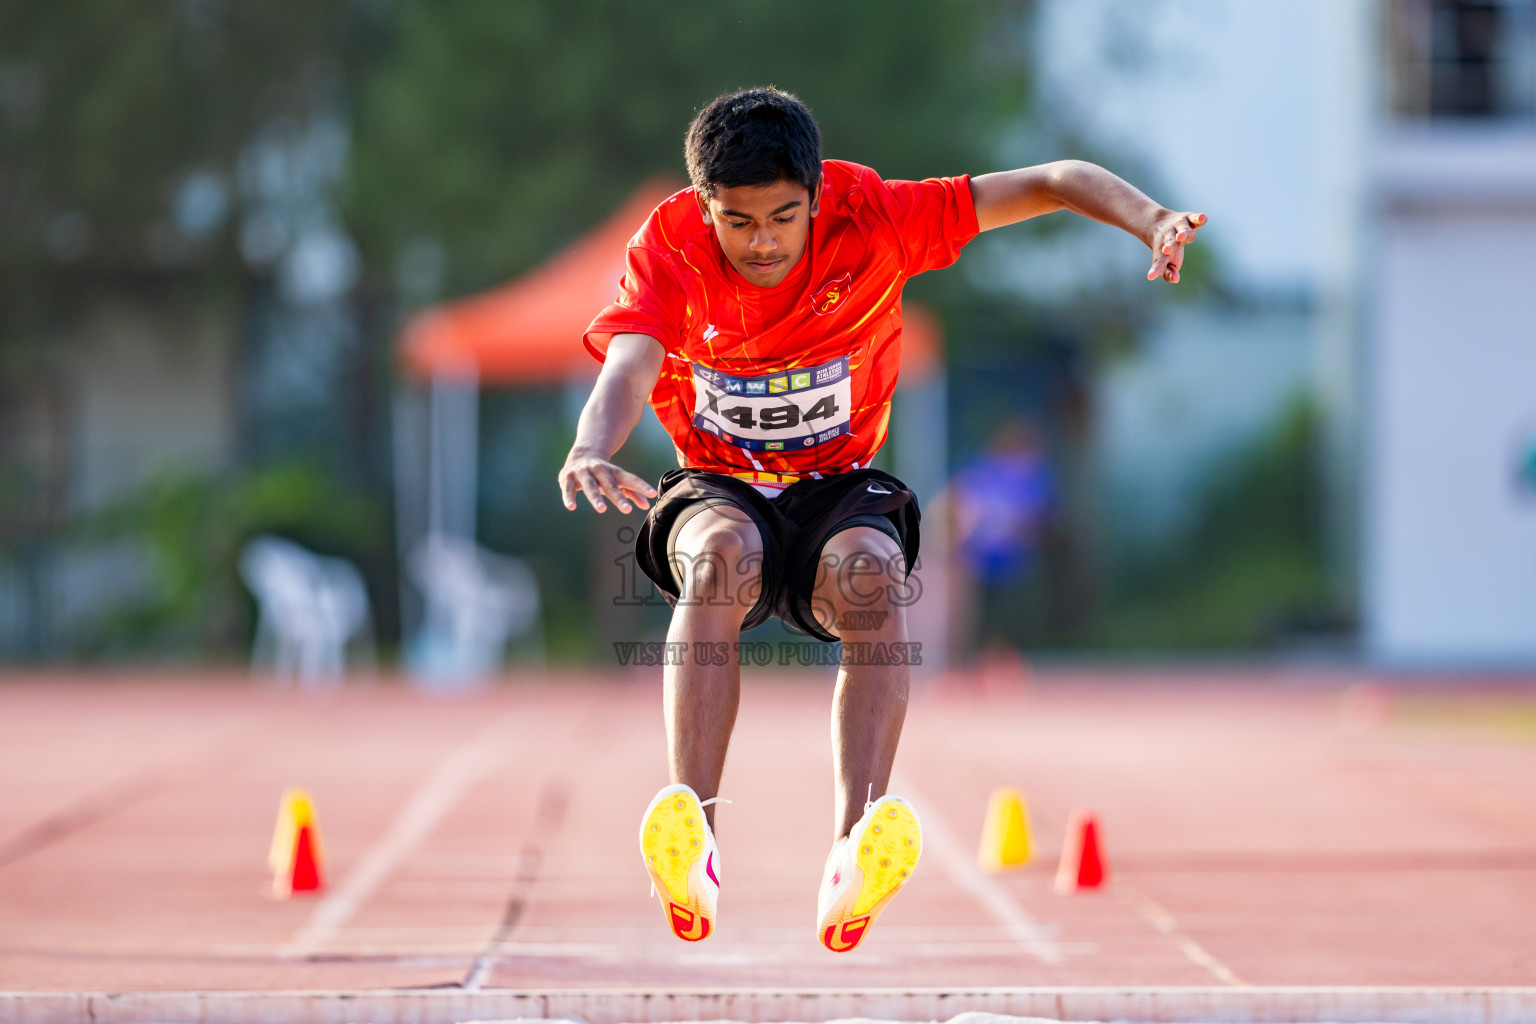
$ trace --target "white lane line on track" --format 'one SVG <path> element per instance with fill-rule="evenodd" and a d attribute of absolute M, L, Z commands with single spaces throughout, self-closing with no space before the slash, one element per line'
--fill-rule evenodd
<path fill-rule="evenodd" d="M 486 776 L 508 753 L 511 745 L 506 726 L 515 716 L 509 715 L 496 719 L 447 756 L 421 784 L 374 844 L 370 846 L 316 907 L 285 949 L 287 956 L 302 957 L 318 952 L 335 937 L 403 861 L 426 839 L 469 788 Z"/>
<path fill-rule="evenodd" d="M 937 812 L 938 804 L 929 800 L 905 778 L 893 778 L 891 791 L 904 795 L 918 807 L 922 826 L 924 850 L 937 858 L 941 868 L 956 886 L 976 900 L 989 915 L 1001 925 L 1008 936 L 1039 962 L 1053 966 L 1062 964 L 1064 959 L 1061 948 L 1007 889 L 981 870 Z"/>
<path fill-rule="evenodd" d="M 1147 920 L 1160 932 L 1168 936 L 1174 944 L 1191 962 L 1204 969 L 1226 985 L 1237 987 L 1249 987 L 1237 975 L 1180 929 L 1177 921 L 1169 911 L 1135 888 L 1118 881 L 1115 886 L 1124 900 Z"/>

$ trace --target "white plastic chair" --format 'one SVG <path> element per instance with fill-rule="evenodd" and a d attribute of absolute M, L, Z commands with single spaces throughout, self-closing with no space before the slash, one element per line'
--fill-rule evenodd
<path fill-rule="evenodd" d="M 409 570 L 425 601 L 422 625 L 408 650 L 408 665 L 420 679 L 442 683 L 483 681 L 500 670 L 509 641 L 529 633 L 537 645 L 536 657 L 542 661 L 542 645 L 538 625 L 540 602 L 536 576 L 524 560 L 491 553 L 467 539 L 441 534 L 428 536 L 414 550 Z"/>
<path fill-rule="evenodd" d="M 252 539 L 241 552 L 239 568 L 242 578 L 258 602 L 258 621 L 252 659 L 253 669 L 311 688 L 339 682 L 345 673 L 347 646 L 356 637 L 372 638 L 371 615 L 366 589 L 360 570 L 345 560 L 319 556 L 284 538 L 267 535 Z M 366 649 L 367 660 L 372 660 L 371 642 Z"/>

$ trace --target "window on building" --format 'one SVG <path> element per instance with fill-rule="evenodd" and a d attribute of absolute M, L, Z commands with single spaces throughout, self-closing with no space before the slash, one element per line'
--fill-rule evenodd
<path fill-rule="evenodd" d="M 1536 118 L 1536 0 L 1393 0 L 1385 5 L 1392 109 L 1399 116 L 1446 118 Z"/>

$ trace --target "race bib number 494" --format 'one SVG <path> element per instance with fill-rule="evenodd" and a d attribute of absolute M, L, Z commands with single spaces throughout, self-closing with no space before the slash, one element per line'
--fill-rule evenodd
<path fill-rule="evenodd" d="M 818 366 L 793 369 L 769 375 L 749 377 L 732 376 L 699 363 L 693 363 L 696 398 L 693 421 L 695 427 L 742 448 L 754 451 L 779 452 L 809 448 L 849 433 L 851 394 L 847 356 Z"/>

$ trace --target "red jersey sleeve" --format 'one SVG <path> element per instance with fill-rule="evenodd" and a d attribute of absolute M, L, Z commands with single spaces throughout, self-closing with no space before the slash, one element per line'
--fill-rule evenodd
<path fill-rule="evenodd" d="M 956 177 L 929 178 L 921 181 L 887 180 L 880 183 L 884 209 L 896 230 L 905 261 L 904 276 L 911 277 L 929 270 L 947 267 L 957 260 L 963 246 L 977 236 L 979 228 L 967 174 Z"/>
<path fill-rule="evenodd" d="M 687 299 L 682 283 L 666 254 L 641 245 L 632 245 L 627 250 L 625 275 L 620 279 L 617 299 L 599 313 L 589 326 L 584 336 L 585 347 L 600 361 L 604 359 L 612 335 L 622 333 L 646 334 L 658 340 L 668 352 L 677 350 L 681 343 L 687 310 Z"/>

